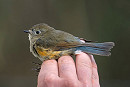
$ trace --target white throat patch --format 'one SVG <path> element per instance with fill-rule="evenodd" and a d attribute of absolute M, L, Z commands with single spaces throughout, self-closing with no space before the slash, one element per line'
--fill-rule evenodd
<path fill-rule="evenodd" d="M 31 39 L 31 35 L 29 33 L 28 38 L 29 36 L 29 42 Z"/>

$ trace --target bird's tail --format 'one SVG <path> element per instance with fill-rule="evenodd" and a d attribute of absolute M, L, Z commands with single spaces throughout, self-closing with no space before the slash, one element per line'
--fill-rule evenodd
<path fill-rule="evenodd" d="M 80 50 L 87 53 L 96 55 L 107 56 L 111 55 L 111 53 L 109 52 L 112 47 L 113 49 L 114 43 L 112 42 L 106 42 L 102 43 L 86 43 L 78 47 L 76 47 L 76 50 Z"/>

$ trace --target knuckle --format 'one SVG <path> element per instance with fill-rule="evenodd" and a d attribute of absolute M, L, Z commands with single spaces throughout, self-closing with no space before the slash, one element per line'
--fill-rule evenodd
<path fill-rule="evenodd" d="M 80 64 L 81 67 L 85 67 L 92 68 L 92 66 L 91 62 L 86 62 L 82 61 Z"/>
<path fill-rule="evenodd" d="M 53 83 L 54 83 L 56 79 L 54 74 L 49 74 L 44 77 L 44 81 L 46 84 Z"/>

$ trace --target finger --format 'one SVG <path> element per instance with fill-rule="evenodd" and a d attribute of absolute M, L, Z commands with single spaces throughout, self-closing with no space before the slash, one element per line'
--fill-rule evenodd
<path fill-rule="evenodd" d="M 48 73 L 54 74 L 58 76 L 58 70 L 57 61 L 55 60 L 48 60 L 44 61 L 41 67 L 40 73 L 41 72 L 45 73 L 44 76 L 47 72 Z"/>
<path fill-rule="evenodd" d="M 92 64 L 92 83 L 93 87 L 100 87 L 99 80 L 98 72 L 97 67 L 97 65 L 93 56 L 94 55 L 90 55 L 91 60 Z"/>
<path fill-rule="evenodd" d="M 54 82 L 54 80 L 58 80 L 58 69 L 56 60 L 46 60 L 48 61 L 44 61 L 41 67 L 41 69 L 38 76 L 38 87 L 42 87 L 44 85 L 49 85 L 45 83 L 52 82 Z M 52 83 L 52 84 L 53 84 L 54 83 Z"/>
<path fill-rule="evenodd" d="M 58 62 L 59 66 L 59 74 L 61 78 L 74 79 L 72 80 L 76 79 L 77 81 L 77 77 L 76 70 L 74 60 L 73 61 L 72 57 L 68 56 L 61 56 L 63 57 L 59 58 Z"/>
<path fill-rule="evenodd" d="M 78 54 L 76 57 L 76 65 L 78 78 L 81 82 L 87 84 L 87 87 L 92 87 L 92 83 L 91 79 L 92 73 L 92 64 L 89 56 L 85 53 L 80 53 L 82 54 Z"/>

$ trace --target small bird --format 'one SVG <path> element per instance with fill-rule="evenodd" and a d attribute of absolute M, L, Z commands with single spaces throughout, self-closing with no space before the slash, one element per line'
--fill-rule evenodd
<path fill-rule="evenodd" d="M 113 49 L 114 43 L 112 42 L 97 43 L 89 40 L 84 40 L 86 39 L 76 37 L 71 34 L 68 33 L 60 30 L 57 30 L 52 27 L 51 27 L 44 23 L 34 25 L 30 30 L 25 30 L 23 31 L 29 34 L 30 47 L 30 51 L 34 56 L 39 58 L 42 62 L 43 61 L 50 59 L 57 59 L 61 57 L 62 56 L 69 55 L 73 55 L 77 54 L 81 52 L 84 52 L 90 54 L 98 55 L 103 56 L 108 56 L 112 54 L 109 52 L 112 47 Z"/>

